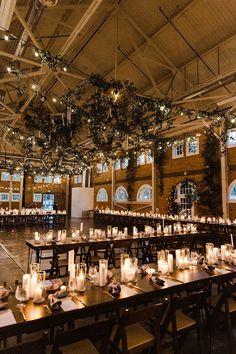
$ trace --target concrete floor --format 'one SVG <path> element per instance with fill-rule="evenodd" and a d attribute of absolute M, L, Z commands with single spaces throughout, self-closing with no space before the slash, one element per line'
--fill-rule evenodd
<path fill-rule="evenodd" d="M 22 273 L 26 271 L 27 261 L 27 248 L 25 244 L 25 239 L 32 237 L 34 231 L 38 231 L 42 233 L 47 231 L 47 229 L 40 227 L 22 228 L 24 227 L 16 229 L 0 230 L 0 284 L 1 286 L 5 280 L 9 284 L 14 284 L 16 280 L 22 280 Z M 215 320 L 211 327 L 212 338 L 211 343 L 211 354 L 228 354 L 226 333 L 225 329 L 225 325 Z M 181 354 L 198 354 L 198 349 L 197 340 L 196 335 L 192 334 L 184 338 L 181 350 Z M 79 219 L 71 219 L 65 227 L 70 233 L 71 227 L 79 227 L 81 220 Z M 83 219 L 84 229 L 86 232 L 91 227 L 98 227 L 101 225 L 94 225 L 92 219 Z M 173 350 L 169 346 L 168 349 L 164 349 L 163 354 L 172 354 Z M 236 340 L 234 347 L 232 354 L 236 354 Z M 236 339 L 236 324 L 234 327 L 234 336 Z"/>

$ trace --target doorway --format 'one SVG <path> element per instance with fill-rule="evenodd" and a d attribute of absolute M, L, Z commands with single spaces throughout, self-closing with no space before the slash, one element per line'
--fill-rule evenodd
<path fill-rule="evenodd" d="M 54 200 L 54 194 L 52 194 L 46 193 L 48 194 L 43 194 L 43 200 L 42 205 L 43 203 L 43 209 L 52 210 L 53 210 Z"/>

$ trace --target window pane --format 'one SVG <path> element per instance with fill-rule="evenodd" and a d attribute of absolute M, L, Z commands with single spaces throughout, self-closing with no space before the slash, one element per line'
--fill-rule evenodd
<path fill-rule="evenodd" d="M 34 178 L 34 182 L 37 183 L 43 183 L 43 177 L 40 175 L 35 175 Z"/>
<path fill-rule="evenodd" d="M 10 173 L 8 172 L 1 172 L 1 180 L 4 181 L 9 181 L 10 179 Z"/>
<path fill-rule="evenodd" d="M 126 189 L 123 187 L 119 187 L 116 191 L 115 196 L 115 200 L 120 201 L 126 201 L 128 199 L 128 195 Z"/>
<path fill-rule="evenodd" d="M 236 130 L 228 130 L 227 134 L 228 138 L 227 143 L 229 146 L 232 145 L 236 145 Z"/>
<path fill-rule="evenodd" d="M 0 195 L 1 201 L 9 201 L 9 193 L 1 193 Z"/>
<path fill-rule="evenodd" d="M 197 138 L 191 138 L 187 143 L 187 154 L 190 155 L 198 154 L 198 146 L 199 142 Z"/>
<path fill-rule="evenodd" d="M 107 163 L 104 163 L 103 166 L 103 172 L 108 172 L 109 166 Z"/>
<path fill-rule="evenodd" d="M 45 176 L 44 179 L 44 183 L 48 183 L 48 184 L 52 183 L 52 176 Z"/>
<path fill-rule="evenodd" d="M 61 184 L 61 176 L 54 176 L 54 179 L 53 180 L 55 184 Z"/>
<path fill-rule="evenodd" d="M 115 170 L 120 170 L 121 166 L 121 162 L 119 158 L 117 161 L 116 159 L 115 166 Z"/>
<path fill-rule="evenodd" d="M 103 169 L 102 163 L 98 163 L 97 166 L 97 173 L 102 173 L 102 167 Z"/>
<path fill-rule="evenodd" d="M 82 183 L 82 175 L 75 175 L 74 178 L 74 182 L 75 184 Z"/>
<path fill-rule="evenodd" d="M 21 176 L 20 174 L 16 173 L 14 175 L 13 173 L 12 180 L 16 182 L 20 182 Z"/>
<path fill-rule="evenodd" d="M 153 187 L 145 185 L 147 186 L 145 186 L 141 187 L 138 193 L 138 195 L 137 199 L 140 201 L 148 201 L 152 200 L 152 188 Z"/>
<path fill-rule="evenodd" d="M 97 196 L 97 201 L 100 202 L 104 202 L 108 201 L 108 196 L 107 191 L 103 188 L 102 188 L 98 191 Z"/>
<path fill-rule="evenodd" d="M 174 145 L 173 146 L 173 157 L 181 157 L 183 156 L 184 144 L 182 143 Z"/>
<path fill-rule="evenodd" d="M 42 200 L 42 194 L 34 193 L 34 196 L 33 201 L 36 202 L 41 202 Z"/>
<path fill-rule="evenodd" d="M 145 153 L 140 154 L 137 158 L 137 164 L 140 165 L 144 165 L 145 163 Z"/>
<path fill-rule="evenodd" d="M 148 163 L 152 163 L 153 161 L 152 153 L 150 149 L 146 154 L 146 162 Z"/>
<path fill-rule="evenodd" d="M 20 194 L 18 193 L 13 193 L 12 196 L 12 201 L 14 202 L 18 202 L 20 199 Z"/>
<path fill-rule="evenodd" d="M 122 169 L 126 169 L 128 167 L 129 159 L 128 158 L 124 158 L 123 160 L 122 158 Z"/>

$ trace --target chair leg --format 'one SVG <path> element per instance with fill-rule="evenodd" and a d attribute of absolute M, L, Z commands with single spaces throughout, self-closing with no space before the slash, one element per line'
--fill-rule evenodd
<path fill-rule="evenodd" d="M 232 348 L 233 340 L 232 331 L 231 320 L 230 315 L 231 314 L 227 313 L 227 332 L 228 340 L 229 354 L 233 354 Z"/>

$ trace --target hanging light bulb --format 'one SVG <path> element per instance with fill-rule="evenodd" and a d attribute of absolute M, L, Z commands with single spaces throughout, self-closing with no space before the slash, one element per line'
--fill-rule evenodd
<path fill-rule="evenodd" d="M 67 72 L 65 71 L 67 71 L 67 67 L 65 65 L 63 68 L 63 71 Z"/>
<path fill-rule="evenodd" d="M 9 66 L 8 65 L 7 70 L 10 74 L 11 70 L 11 67 Z"/>
<path fill-rule="evenodd" d="M 35 57 L 38 57 L 39 55 L 38 51 L 36 49 L 34 53 Z"/>
<path fill-rule="evenodd" d="M 54 97 L 52 100 L 54 103 L 58 100 Z"/>
<path fill-rule="evenodd" d="M 36 89 L 36 85 L 34 84 L 32 84 L 32 89 L 35 90 Z"/>
<path fill-rule="evenodd" d="M 7 41 L 9 41 L 9 35 L 7 34 L 4 35 L 4 40 Z"/>

